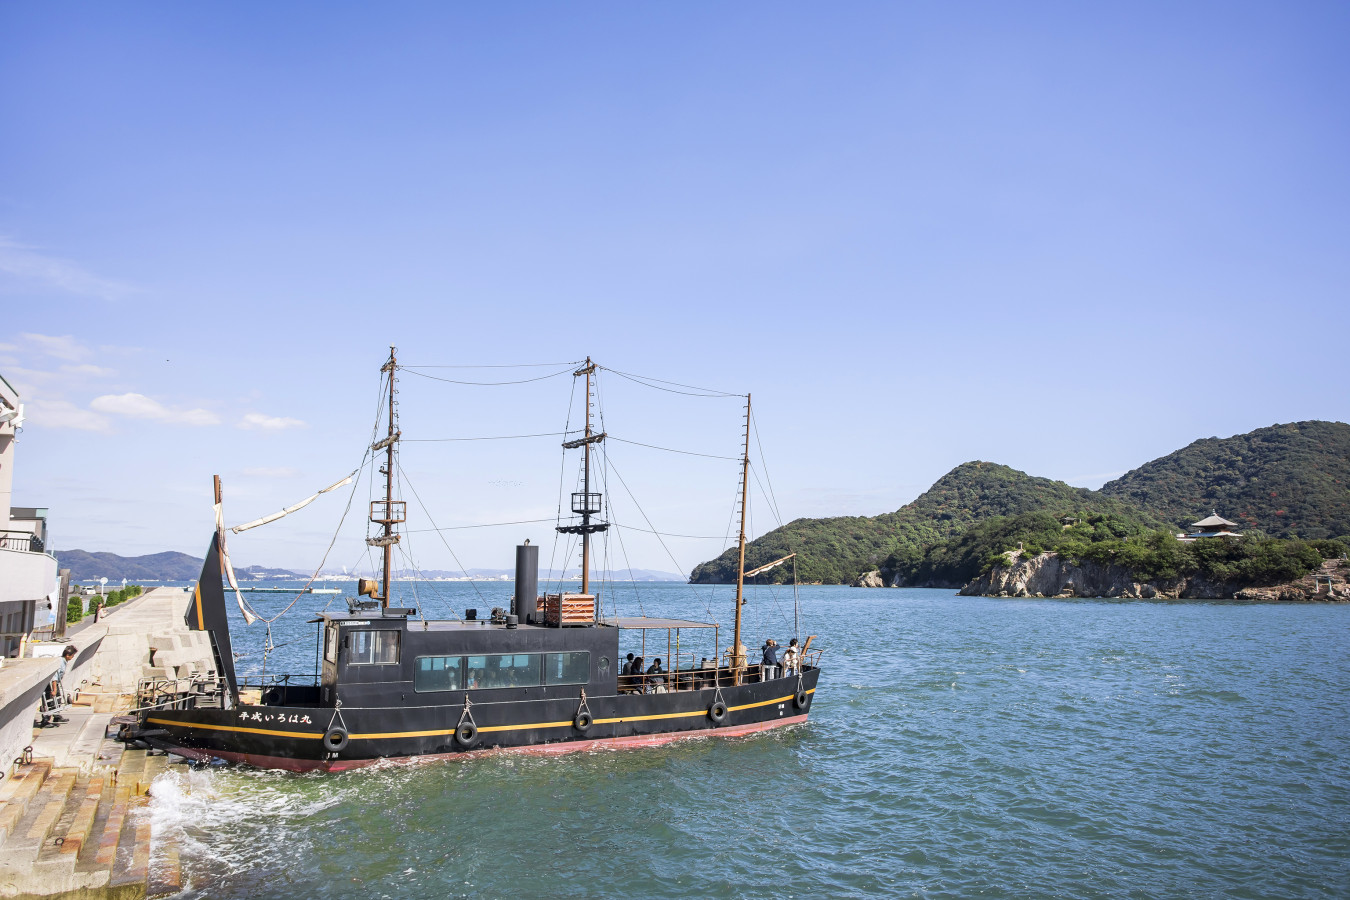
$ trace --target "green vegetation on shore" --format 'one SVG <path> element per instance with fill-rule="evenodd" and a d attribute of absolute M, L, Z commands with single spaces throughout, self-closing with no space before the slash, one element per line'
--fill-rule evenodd
<path fill-rule="evenodd" d="M 1144 465 L 1103 486 L 1100 493 L 1136 505 L 1179 529 L 1213 511 L 1240 524 L 1243 532 L 1258 531 L 1272 537 L 1315 539 L 1350 537 L 1350 425 L 1337 422 L 1307 421 L 1267 427 L 1225 439 L 1207 438 Z"/>
<path fill-rule="evenodd" d="M 796 520 L 747 544 L 746 568 L 759 566 L 792 552 L 798 552 L 798 577 L 803 582 L 850 583 L 861 573 L 879 567 L 894 554 L 922 554 L 924 549 L 961 533 L 977 523 L 996 517 L 1050 509 L 1057 514 L 1107 515 L 1148 528 L 1161 527 L 1161 521 L 1132 507 L 1129 503 L 1049 479 L 1031 476 L 1006 466 L 979 461 L 962 464 L 945 475 L 920 497 L 896 512 L 873 517 L 847 517 Z M 732 547 L 715 559 L 697 566 L 691 574 L 691 583 L 723 583 L 735 580 L 736 549 Z M 770 573 L 779 582 L 791 577 L 791 570 L 783 566 Z"/>
<path fill-rule="evenodd" d="M 896 511 L 877 516 L 798 519 L 747 544 L 747 569 L 796 551 L 798 577 L 805 582 L 848 583 L 878 567 L 901 573 L 906 583 L 956 587 L 978 574 L 1007 536 L 1050 550 L 1050 524 L 1062 531 L 1061 517 L 1078 520 L 1071 547 L 1085 558 L 1114 554 L 1142 571 L 1196 572 L 1226 579 L 1225 572 L 1271 573 L 1300 569 L 1306 556 L 1294 545 L 1264 543 L 1267 538 L 1338 539 L 1350 545 L 1350 424 L 1314 421 L 1272 426 L 1226 439 L 1208 438 L 1144 465 L 1094 492 L 991 463 L 971 462 L 955 467 L 915 501 Z M 1211 557 L 1217 550 L 1180 550 L 1176 560 L 1141 551 L 1156 530 L 1171 536 L 1213 510 L 1235 521 L 1253 540 L 1240 542 L 1242 558 Z M 726 583 L 735 579 L 736 551 L 732 548 L 693 569 L 691 583 Z M 778 582 L 790 577 L 791 570 L 784 566 L 769 573 Z M 1044 518 L 1018 519 L 1037 512 Z"/>
<path fill-rule="evenodd" d="M 101 596 L 96 593 L 88 597 L 87 606 L 80 585 L 72 585 L 67 606 L 67 624 L 80 622 L 85 616 L 94 614 L 100 602 L 106 607 L 116 606 L 143 593 L 143 588 L 139 585 L 128 585 L 123 588 L 114 590 Z"/>
<path fill-rule="evenodd" d="M 1107 515 L 1076 517 L 1068 523 L 1046 512 L 1038 511 L 1011 517 L 997 517 L 975 525 L 957 537 L 930 546 L 921 553 L 896 553 L 880 568 L 888 580 L 897 576 L 903 584 L 959 587 L 998 565 L 1008 565 L 1014 551 L 1021 550 L 1025 558 L 1051 551 L 1076 564 L 1086 561 L 1125 568 L 1137 581 L 1153 581 L 1199 575 L 1215 582 L 1267 585 L 1299 579 L 1321 565 L 1323 559 L 1345 555 L 1348 547 L 1340 541 L 1280 539 L 1259 536 L 1179 542 L 1170 531 L 1147 529 L 1138 522 Z"/>

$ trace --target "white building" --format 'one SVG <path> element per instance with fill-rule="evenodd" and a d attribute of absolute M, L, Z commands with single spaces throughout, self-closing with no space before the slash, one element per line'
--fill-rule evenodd
<path fill-rule="evenodd" d="M 49 549 L 45 508 L 13 508 L 12 500 L 16 437 L 25 417 L 18 392 L 0 375 L 0 517 L 0 591 L 0 656 L 8 657 L 17 653 L 22 638 L 34 629 L 37 607 L 42 604 L 44 613 L 48 595 L 56 588 L 57 561 Z"/>

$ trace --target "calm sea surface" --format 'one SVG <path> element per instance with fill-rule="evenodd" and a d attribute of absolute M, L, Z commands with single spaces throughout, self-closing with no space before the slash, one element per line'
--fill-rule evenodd
<path fill-rule="evenodd" d="M 187 897 L 877 897 L 1349 897 L 1350 893 L 1350 606 L 958 598 L 946 590 L 801 588 L 802 634 L 816 634 L 824 670 L 809 724 L 758 736 L 548 758 L 504 757 L 381 767 L 336 775 L 295 775 L 226 768 L 175 769 L 156 784 L 152 812 L 161 826 L 180 832 Z M 621 612 L 730 619 L 730 589 L 649 584 L 621 594 Z M 314 627 L 303 622 L 331 598 L 307 595 L 274 629 L 268 671 L 313 671 Z M 470 606 L 507 605 L 511 585 L 418 584 L 418 597 L 431 618 Z M 791 589 L 750 591 L 747 644 L 793 635 Z M 265 629 L 238 625 L 235 642 L 245 674 L 259 670 Z M 267 615 L 290 598 L 253 594 L 253 603 Z"/>

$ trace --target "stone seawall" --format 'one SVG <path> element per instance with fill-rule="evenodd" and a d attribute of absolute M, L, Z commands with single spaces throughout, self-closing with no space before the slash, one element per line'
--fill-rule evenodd
<path fill-rule="evenodd" d="M 1255 585 L 1213 581 L 1198 575 L 1148 581 L 1136 580 L 1128 570 L 1116 565 L 1104 565 L 1088 561 L 1076 564 L 1050 551 L 1033 557 L 1016 559 L 1011 566 L 998 566 L 961 588 L 959 594 L 969 596 L 1033 597 L 1074 597 L 1272 600 L 1301 601 L 1350 601 L 1350 564 L 1342 560 L 1327 560 L 1317 572 L 1291 582 L 1272 585 Z"/>

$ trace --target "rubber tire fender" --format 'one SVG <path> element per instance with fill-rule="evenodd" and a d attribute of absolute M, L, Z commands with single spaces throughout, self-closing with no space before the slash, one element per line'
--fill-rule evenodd
<path fill-rule="evenodd" d="M 799 689 L 793 697 L 793 704 L 796 709 L 801 709 L 805 708 L 809 700 L 808 692 L 804 689 Z"/>
<path fill-rule="evenodd" d="M 463 748 L 469 748 L 475 745 L 478 741 L 478 729 L 475 723 L 471 721 L 467 721 L 460 724 L 457 728 L 455 734 L 455 740 L 457 744 Z"/>
<path fill-rule="evenodd" d="M 588 711 L 580 711 L 576 716 L 573 723 L 576 730 L 584 733 L 590 728 L 593 723 L 593 717 Z"/>
<path fill-rule="evenodd" d="M 261 704 L 267 706 L 280 705 L 282 698 L 282 692 L 279 687 L 273 686 L 264 691 L 260 698 Z"/>
<path fill-rule="evenodd" d="M 322 743 L 326 751 L 331 752 L 339 752 L 346 747 L 349 741 L 349 735 L 346 729 L 340 725 L 327 730 L 323 737 Z"/>
<path fill-rule="evenodd" d="M 725 702 L 718 700 L 712 703 L 709 708 L 707 713 L 708 717 L 715 725 L 719 725 L 726 721 L 728 713 L 728 708 Z"/>

